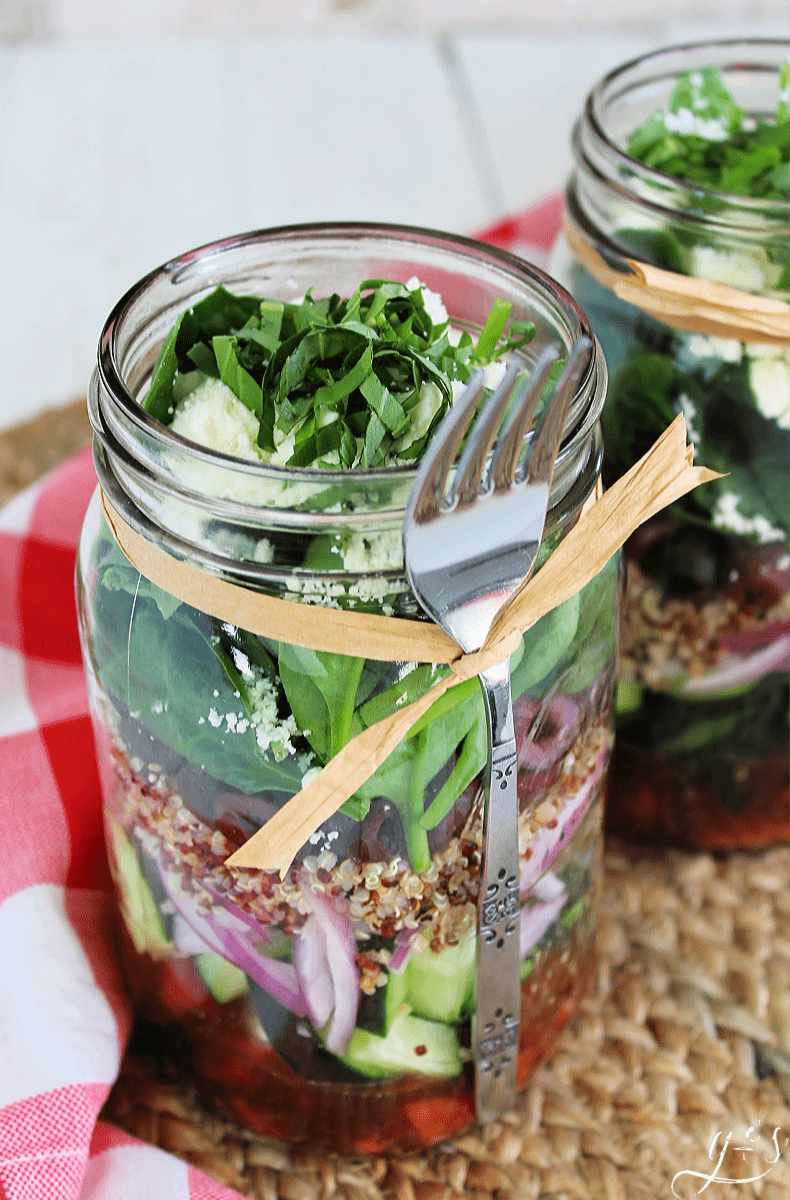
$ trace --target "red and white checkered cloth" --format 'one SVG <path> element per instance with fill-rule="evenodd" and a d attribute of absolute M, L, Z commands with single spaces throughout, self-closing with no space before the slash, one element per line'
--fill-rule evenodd
<path fill-rule="evenodd" d="M 99 785 L 78 637 L 74 595 L 75 554 L 83 516 L 96 482 L 90 452 L 84 450 L 0 510 L 0 1200 L 234 1200 L 238 1194 L 163 1151 L 136 1141 L 97 1118 L 116 1076 L 133 1017 L 113 945 L 114 908 L 102 834 Z M 560 199 L 553 197 L 518 217 L 503 221 L 479 236 L 542 263 L 559 229 Z"/>

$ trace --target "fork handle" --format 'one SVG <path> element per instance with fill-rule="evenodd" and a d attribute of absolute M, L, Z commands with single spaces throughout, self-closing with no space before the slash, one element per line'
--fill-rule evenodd
<path fill-rule="evenodd" d="M 517 758 L 510 679 L 509 659 L 480 674 L 489 731 L 489 756 L 484 803 L 481 887 L 478 909 L 478 946 L 474 1039 L 476 1114 L 480 1123 L 492 1120 L 515 1107 L 520 1015 L 520 895 L 518 835 Z"/>

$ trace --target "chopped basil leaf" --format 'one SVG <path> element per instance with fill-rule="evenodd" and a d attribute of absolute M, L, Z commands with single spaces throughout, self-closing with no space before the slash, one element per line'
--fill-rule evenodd
<path fill-rule="evenodd" d="M 711 67 L 685 73 L 679 77 L 670 96 L 667 109 L 654 111 L 632 135 L 626 148 L 629 155 L 662 174 L 710 189 L 757 199 L 787 200 L 790 168 L 790 63 L 784 63 L 779 73 L 779 95 L 775 120 L 746 117 L 726 88 L 717 69 Z"/>
<path fill-rule="evenodd" d="M 232 294 L 221 286 L 181 315 L 163 344 L 143 407 L 164 423 L 172 420 L 177 377 L 195 372 L 221 380 L 260 421 L 256 443 L 266 459 L 287 443 L 292 450 L 285 466 L 331 465 L 371 468 L 419 459 L 431 434 L 452 404 L 454 381 L 467 382 L 477 367 L 525 345 L 536 335 L 532 321 L 509 321 L 512 303 L 497 299 L 475 346 L 467 331 L 451 331 L 447 319 L 435 324 L 426 308 L 423 288 L 373 278 L 362 282 L 352 296 L 314 298 L 309 290 L 299 303 Z M 439 402 L 434 406 L 424 390 L 429 384 L 438 389 Z"/>

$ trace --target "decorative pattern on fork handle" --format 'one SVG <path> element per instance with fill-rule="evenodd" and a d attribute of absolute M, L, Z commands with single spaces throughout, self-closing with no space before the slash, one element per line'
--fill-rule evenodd
<path fill-rule="evenodd" d="M 476 1103 L 478 1121 L 492 1120 L 512 1106 L 515 1095 L 520 1021 L 520 890 L 518 845 L 517 748 L 514 733 L 509 664 L 509 660 L 480 675 L 490 733 L 490 759 L 484 808 L 483 847 L 480 902 L 478 908 L 478 950 L 475 1029 Z"/>

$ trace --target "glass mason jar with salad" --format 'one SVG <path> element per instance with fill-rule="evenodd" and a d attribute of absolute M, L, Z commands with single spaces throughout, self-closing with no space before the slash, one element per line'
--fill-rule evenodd
<path fill-rule="evenodd" d="M 456 686 L 432 706 L 367 782 L 301 846 L 288 872 L 227 868 L 224 861 L 293 797 L 355 735 L 425 691 L 446 668 L 427 662 L 378 660 L 375 642 L 346 654 L 304 648 L 297 639 L 253 633 L 227 615 L 222 619 L 157 585 L 120 550 L 119 521 L 155 550 L 258 599 L 287 600 L 310 627 L 331 609 L 424 622 L 404 575 L 400 532 L 417 460 L 455 396 L 481 365 L 492 384 L 513 353 L 529 364 L 548 343 L 563 355 L 589 326 L 578 305 L 549 278 L 507 254 L 449 235 L 384 226 L 305 226 L 241 236 L 183 255 L 145 278 L 120 301 L 105 325 L 89 396 L 100 485 L 86 518 L 78 560 L 78 606 L 105 805 L 107 845 L 120 907 L 121 951 L 129 988 L 142 1018 L 163 1028 L 173 1065 L 240 1122 L 265 1135 L 351 1152 L 421 1148 L 448 1136 L 475 1118 L 471 1054 L 486 722 L 477 678 Z M 612 735 L 618 582 L 617 555 L 589 584 L 530 628 L 512 659 L 520 805 L 521 1083 L 549 1051 L 590 975 L 601 861 L 601 795 Z M 599 421 L 607 375 L 597 348 L 573 404 L 558 461 L 539 563 L 550 555 L 597 486 L 602 455 Z"/>
<path fill-rule="evenodd" d="M 572 137 L 575 165 L 566 190 L 565 232 L 555 251 L 553 269 L 586 310 L 606 355 L 611 380 L 604 413 L 605 479 L 628 468 L 672 417 L 682 412 L 699 458 L 723 475 L 644 525 L 626 547 L 628 570 L 623 607 L 617 712 L 617 738 L 607 802 L 607 823 L 616 830 L 706 848 L 759 847 L 788 838 L 788 667 L 790 660 L 789 450 L 790 408 L 790 42 L 747 41 L 692 45 L 661 51 L 619 67 L 593 87 Z"/>

